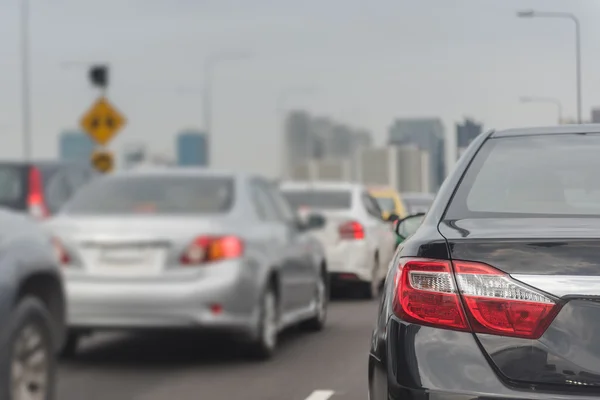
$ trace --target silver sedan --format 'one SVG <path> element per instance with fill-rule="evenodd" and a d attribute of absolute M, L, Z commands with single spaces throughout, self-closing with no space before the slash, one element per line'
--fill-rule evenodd
<path fill-rule="evenodd" d="M 123 172 L 100 178 L 82 188 L 47 225 L 61 243 L 63 271 L 66 283 L 70 334 L 64 351 L 65 355 L 74 354 L 80 335 L 97 330 L 125 330 L 145 328 L 191 328 L 232 332 L 244 340 L 253 355 L 266 359 L 275 351 L 278 332 L 291 325 L 301 323 L 311 330 L 321 330 L 325 323 L 328 300 L 327 268 L 323 249 L 308 231 L 322 226 L 325 221 L 319 215 L 301 222 L 276 188 L 264 178 L 187 168 Z"/>

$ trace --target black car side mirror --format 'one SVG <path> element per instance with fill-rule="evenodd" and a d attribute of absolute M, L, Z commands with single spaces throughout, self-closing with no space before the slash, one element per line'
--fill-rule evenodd
<path fill-rule="evenodd" d="M 396 225 L 396 234 L 402 238 L 405 239 L 414 233 L 418 228 L 423 220 L 425 213 L 418 213 L 406 217 L 402 219 L 399 219 Z"/>

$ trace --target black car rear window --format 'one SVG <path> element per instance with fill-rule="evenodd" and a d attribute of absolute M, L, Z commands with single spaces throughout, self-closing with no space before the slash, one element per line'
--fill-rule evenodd
<path fill-rule="evenodd" d="M 287 199 L 291 206 L 297 209 L 305 207 L 326 210 L 339 210 L 351 208 L 351 200 L 352 198 L 351 191 L 347 190 L 327 190 L 316 189 L 312 190 L 283 190 L 282 192 L 285 198 Z"/>
<path fill-rule="evenodd" d="M 473 160 L 457 189 L 446 214 L 446 219 L 453 219 L 482 217 L 547 216 L 600 216 L 600 135 L 595 134 L 571 135 L 551 135 L 502 138 L 493 138 L 486 141 Z"/>
<path fill-rule="evenodd" d="M 66 214 L 108 215 L 140 213 L 157 214 L 217 214 L 229 212 L 233 205 L 234 195 L 234 180 L 229 177 L 150 176 L 102 177 L 79 189 L 61 211 Z"/>

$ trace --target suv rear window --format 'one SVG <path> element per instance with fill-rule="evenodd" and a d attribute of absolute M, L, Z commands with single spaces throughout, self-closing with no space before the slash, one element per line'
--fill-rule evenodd
<path fill-rule="evenodd" d="M 534 136 L 489 139 L 482 147 L 475 157 L 458 188 L 447 212 L 446 219 L 456 219 L 473 217 L 524 216 L 600 216 L 600 150 L 600 135 L 594 134 L 585 135 L 568 135 Z"/>
<path fill-rule="evenodd" d="M 160 214 L 213 214 L 226 213 L 232 208 L 234 197 L 234 182 L 232 178 L 226 177 L 150 176 L 124 176 L 100 178 L 81 188 L 63 208 L 62 212 L 66 214 L 109 215 L 116 215 L 137 213 Z"/>
<path fill-rule="evenodd" d="M 347 209 L 351 208 L 351 192 L 347 190 L 283 190 L 282 192 L 285 197 L 293 208 L 297 209 L 305 207 L 326 210 L 334 210 Z"/>

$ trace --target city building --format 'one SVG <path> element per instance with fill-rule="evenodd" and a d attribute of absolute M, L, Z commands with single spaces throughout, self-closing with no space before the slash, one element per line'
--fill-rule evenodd
<path fill-rule="evenodd" d="M 333 129 L 335 125 L 333 121 L 326 117 L 317 117 L 312 120 L 311 125 L 311 130 L 313 133 L 313 137 L 315 148 L 314 158 L 319 159 L 323 159 L 331 155 L 327 153 L 331 146 L 329 142 L 331 141 Z"/>
<path fill-rule="evenodd" d="M 598 108 L 593 108 L 591 112 L 591 122 L 594 123 L 600 123 L 600 108 L 596 107 Z"/>
<path fill-rule="evenodd" d="M 286 168 L 288 176 L 294 168 L 299 165 L 307 162 L 307 160 L 314 158 L 316 144 L 313 135 L 311 123 L 311 117 L 307 112 L 295 110 L 288 113 L 285 123 L 284 144 L 283 152 L 286 156 L 287 164 Z"/>
<path fill-rule="evenodd" d="M 314 175 L 313 178 L 320 181 L 352 181 L 353 179 L 351 164 L 350 160 L 344 159 L 337 159 L 329 158 L 331 159 L 313 161 L 312 171 Z"/>
<path fill-rule="evenodd" d="M 354 142 L 356 147 L 359 148 L 371 147 L 373 146 L 373 142 L 371 133 L 367 131 L 363 130 L 358 130 L 358 131 L 354 133 Z"/>
<path fill-rule="evenodd" d="M 440 118 L 408 118 L 404 119 L 396 119 L 391 126 L 388 133 L 388 145 L 404 146 L 412 144 L 417 146 L 422 151 L 426 151 L 429 155 L 429 160 L 430 164 L 429 173 L 430 177 L 429 182 L 430 186 L 428 191 L 436 192 L 445 178 L 446 173 L 445 136 L 444 127 Z"/>
<path fill-rule="evenodd" d="M 74 131 L 64 131 L 59 137 L 59 158 L 64 161 L 85 162 L 89 162 L 91 155 L 95 148 L 95 144 L 93 141 L 85 132 L 72 130 Z"/>
<path fill-rule="evenodd" d="M 357 162 L 357 180 L 362 183 L 369 186 L 382 186 L 389 187 L 401 192 L 429 192 L 429 176 L 423 176 L 429 173 L 429 160 L 426 152 L 419 149 L 417 145 L 409 144 L 410 145 L 392 146 L 388 146 L 380 148 L 369 147 L 361 149 L 358 153 Z"/>
<path fill-rule="evenodd" d="M 331 160 L 353 160 L 357 151 L 362 148 L 371 146 L 372 142 L 371 134 L 363 130 L 356 130 L 325 117 L 314 117 L 304 111 L 289 111 L 285 124 L 284 143 L 283 153 L 286 158 L 286 175 L 290 177 L 303 176 L 307 173 L 307 166 L 311 161 L 318 160 L 326 161 L 326 166 L 330 162 L 337 163 Z M 352 175 L 354 175 L 354 163 L 351 162 Z"/>
<path fill-rule="evenodd" d="M 329 147 L 326 152 L 327 157 L 344 158 L 352 158 L 355 148 L 353 131 L 347 126 L 340 124 L 336 124 L 333 129 L 331 137 L 328 143 Z"/>
<path fill-rule="evenodd" d="M 208 146 L 208 140 L 207 135 L 201 132 L 192 130 L 188 130 L 180 133 L 177 137 L 177 142 L 176 146 L 177 152 L 177 164 L 181 166 L 202 166 L 204 167 L 209 165 Z"/>
<path fill-rule="evenodd" d="M 427 151 L 421 150 L 417 144 L 408 144 L 397 147 L 399 165 L 398 166 L 398 173 L 400 182 L 399 191 L 402 192 L 426 192 L 431 189 L 422 187 L 424 181 L 428 183 L 428 179 L 424 179 L 422 176 L 423 172 L 430 172 L 428 171 L 423 171 L 422 167 L 423 153 Z"/>
<path fill-rule="evenodd" d="M 421 182 L 420 186 L 421 188 L 420 192 L 430 192 L 431 188 L 431 175 L 430 168 L 431 164 L 430 155 L 428 151 L 420 150 L 421 161 L 420 174 Z"/>
<path fill-rule="evenodd" d="M 456 135 L 457 157 L 458 160 L 464 151 L 475 138 L 481 133 L 483 129 L 483 125 L 475 122 L 469 118 L 465 118 L 465 122 L 456 124 Z"/>

